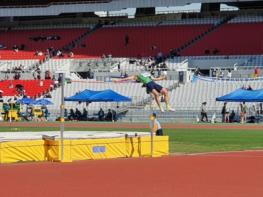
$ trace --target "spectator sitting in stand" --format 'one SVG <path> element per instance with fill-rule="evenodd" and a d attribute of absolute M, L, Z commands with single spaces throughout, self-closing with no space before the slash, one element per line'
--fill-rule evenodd
<path fill-rule="evenodd" d="M 57 49 L 56 56 L 61 57 L 63 57 L 63 55 L 62 51 L 58 50 Z"/>
<path fill-rule="evenodd" d="M 260 74 L 260 68 L 258 67 L 256 67 L 254 73 L 255 78 L 256 77 L 260 77 L 261 72 Z"/>
<path fill-rule="evenodd" d="M 64 112 L 65 121 L 66 120 L 68 120 L 68 111 L 65 107 Z"/>
<path fill-rule="evenodd" d="M 45 79 L 49 80 L 50 78 L 51 80 L 51 74 L 49 70 L 45 71 Z"/>
<path fill-rule="evenodd" d="M 41 80 L 41 74 L 40 70 L 37 74 L 37 79 L 40 80 Z"/>
<path fill-rule="evenodd" d="M 60 36 L 56 35 L 49 35 L 47 36 L 36 36 L 28 38 L 36 42 L 41 41 L 46 41 L 55 40 L 59 40 L 62 38 Z"/>
<path fill-rule="evenodd" d="M 198 67 L 197 66 L 194 72 L 195 77 L 196 76 L 201 75 L 200 68 Z"/>
<path fill-rule="evenodd" d="M 20 66 L 19 65 L 18 70 L 24 72 L 24 67 L 21 63 Z"/>
<path fill-rule="evenodd" d="M 251 86 L 249 85 L 247 89 L 248 90 L 253 90 Z"/>
<path fill-rule="evenodd" d="M 0 45 L 0 49 L 6 49 L 7 47 L 5 45 L 1 44 Z"/>
<path fill-rule="evenodd" d="M 227 78 L 230 79 L 231 79 L 232 75 L 230 68 L 227 73 Z"/>
<path fill-rule="evenodd" d="M 13 48 L 14 52 L 18 52 L 19 50 L 18 46 L 16 45 L 14 45 Z"/>
<path fill-rule="evenodd" d="M 243 85 L 241 88 L 241 89 L 246 90 L 247 88 Z"/>
<path fill-rule="evenodd" d="M 223 71 L 220 70 L 219 73 L 219 77 L 218 75 L 219 79 L 223 79 L 224 78 L 224 74 Z"/>
<path fill-rule="evenodd" d="M 68 57 L 73 58 L 74 57 L 74 53 L 71 51 L 70 53 L 69 51 Z"/>
<path fill-rule="evenodd" d="M 83 111 L 81 120 L 83 121 L 87 121 L 88 119 L 88 110 L 87 112 L 86 108 L 84 108 Z"/>
<path fill-rule="evenodd" d="M 69 112 L 68 120 L 75 120 L 76 118 L 75 114 L 73 109 L 70 109 L 70 114 Z"/>
<path fill-rule="evenodd" d="M 106 121 L 113 121 L 113 115 L 111 109 L 108 109 L 108 112 L 105 118 Z"/>
<path fill-rule="evenodd" d="M 77 109 L 79 108 L 76 108 L 75 112 L 76 120 L 80 121 L 82 116 L 81 112 Z"/>
<path fill-rule="evenodd" d="M 19 72 L 16 72 L 14 76 L 14 80 L 19 80 L 21 76 Z"/>
<path fill-rule="evenodd" d="M 99 121 L 104 121 L 104 116 L 105 114 L 102 108 L 101 107 L 98 113 L 98 117 Z"/>
<path fill-rule="evenodd" d="M 43 52 L 41 51 L 36 51 L 35 54 L 35 56 L 42 56 L 43 54 Z"/>
<path fill-rule="evenodd" d="M 235 121 L 235 113 L 233 109 L 231 113 L 229 116 L 229 120 L 231 123 Z"/>
<path fill-rule="evenodd" d="M 44 98 L 52 98 L 51 94 L 52 93 L 48 92 L 44 95 Z"/>

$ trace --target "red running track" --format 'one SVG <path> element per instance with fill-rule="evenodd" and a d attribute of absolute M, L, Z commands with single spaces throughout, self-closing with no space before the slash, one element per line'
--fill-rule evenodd
<path fill-rule="evenodd" d="M 158 158 L 125 159 L 103 160 L 79 162 L 67 163 L 41 163 L 19 164 L 0 165 L 1 187 L 1 196 L 12 197 L 44 197 L 48 196 L 65 197 L 78 197 L 82 196 L 101 197 L 166 197 L 174 196 L 181 197 L 263 197 L 263 152 L 244 152 L 242 153 L 234 153 L 172 156 L 168 157 Z"/>

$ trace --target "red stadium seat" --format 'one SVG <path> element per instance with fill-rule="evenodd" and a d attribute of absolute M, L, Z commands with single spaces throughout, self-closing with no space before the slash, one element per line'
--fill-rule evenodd
<path fill-rule="evenodd" d="M 35 56 L 35 52 L 38 51 L 46 52 L 47 48 L 53 47 L 56 49 L 60 49 L 74 40 L 86 31 L 88 30 L 83 28 L 79 29 L 66 28 L 68 29 L 55 29 L 33 30 L 22 30 L 0 31 L 0 44 L 7 48 L 0 49 L 0 60 L 19 59 L 43 59 L 45 56 Z M 55 36 L 55 35 L 59 36 L 61 40 L 55 40 L 35 41 L 29 38 L 39 36 Z M 25 50 L 20 50 L 16 52 L 12 49 L 14 45 L 21 46 L 22 44 L 25 45 Z"/>
<path fill-rule="evenodd" d="M 113 57 L 142 57 L 155 56 L 159 52 L 167 54 L 171 49 L 176 48 L 181 46 L 195 37 L 200 34 L 207 30 L 212 25 L 178 25 L 174 26 L 145 27 L 118 27 L 104 28 L 100 29 L 88 36 L 86 40 L 81 44 L 85 46 L 80 46 L 74 50 L 75 57 L 100 57 L 104 54 L 107 55 L 111 54 Z M 128 35 L 129 39 L 129 44 L 125 47 L 125 36 Z"/>
<path fill-rule="evenodd" d="M 52 80 L 42 80 L 42 83 L 41 80 L 5 80 L 0 82 L 0 86 L 2 91 L 3 91 L 3 96 L 14 96 L 18 95 L 18 93 L 16 89 L 16 85 L 20 84 L 21 85 L 24 87 L 26 95 L 32 97 L 37 97 L 41 95 L 50 89 L 50 87 L 53 82 Z"/>
<path fill-rule="evenodd" d="M 259 55 L 263 53 L 263 43 L 262 39 L 263 31 L 263 23 L 249 23 L 245 24 L 226 24 L 220 27 L 206 36 L 201 40 L 196 43 L 191 47 L 186 49 L 187 50 L 182 51 L 181 55 L 188 56 L 199 56 L 206 55 L 205 52 L 207 49 L 213 52 L 214 48 L 218 50 L 216 54 L 210 54 L 213 55 Z"/>

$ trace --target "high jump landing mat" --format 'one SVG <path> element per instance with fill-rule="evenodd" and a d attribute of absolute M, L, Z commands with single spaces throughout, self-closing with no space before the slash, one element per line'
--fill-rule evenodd
<path fill-rule="evenodd" d="M 0 133 L 0 163 L 30 162 L 37 161 L 55 161 L 70 162 L 79 160 L 102 159 L 118 158 L 139 157 L 147 157 L 152 156 L 157 157 L 169 154 L 169 136 L 153 136 L 153 153 L 151 150 L 151 138 L 150 133 L 142 132 L 116 132 L 98 131 L 100 132 L 92 131 L 64 131 L 63 149 L 64 155 L 62 160 L 61 157 L 61 147 L 60 132 L 6 132 Z"/>

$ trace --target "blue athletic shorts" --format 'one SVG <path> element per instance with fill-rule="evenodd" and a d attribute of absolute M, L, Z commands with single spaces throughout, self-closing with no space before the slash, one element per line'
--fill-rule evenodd
<path fill-rule="evenodd" d="M 147 82 L 146 87 L 147 93 L 151 93 L 153 89 L 154 89 L 160 93 L 163 87 L 162 86 L 158 84 L 153 81 L 152 81 L 148 83 Z"/>

